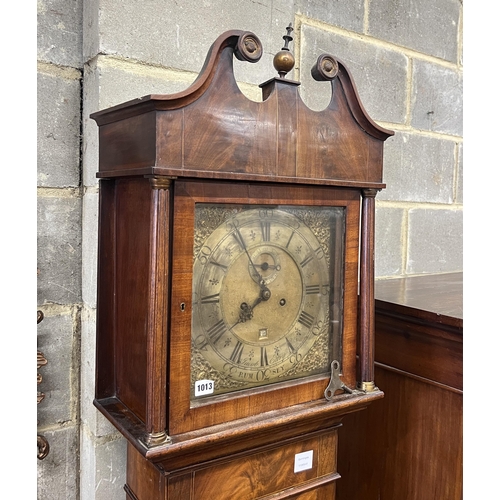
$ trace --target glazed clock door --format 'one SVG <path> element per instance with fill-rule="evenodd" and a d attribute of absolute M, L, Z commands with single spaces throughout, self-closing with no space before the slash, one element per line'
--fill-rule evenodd
<path fill-rule="evenodd" d="M 340 207 L 299 207 L 291 205 L 207 204 L 195 204 L 195 239 L 193 277 L 192 318 L 191 403 L 210 396 L 252 388 L 327 372 L 333 357 L 339 359 L 340 329 L 330 327 L 330 305 L 341 302 L 341 275 L 330 274 L 330 261 L 343 254 L 344 209 Z M 332 317 L 332 324 L 341 325 L 341 317 Z M 334 310 L 339 315 L 340 307 Z"/>
<path fill-rule="evenodd" d="M 342 350 L 343 338 L 355 335 L 355 318 L 344 316 L 344 301 L 352 301 L 357 291 L 345 283 L 354 283 L 352 262 L 356 263 L 359 207 L 359 195 L 316 188 L 186 182 L 176 182 L 174 192 L 174 231 L 172 283 L 171 363 L 170 410 L 171 433 L 184 432 L 316 399 L 320 400 L 328 383 L 332 361 L 338 361 L 347 380 L 356 381 L 352 363 Z M 355 235 L 346 242 L 346 234 Z"/>

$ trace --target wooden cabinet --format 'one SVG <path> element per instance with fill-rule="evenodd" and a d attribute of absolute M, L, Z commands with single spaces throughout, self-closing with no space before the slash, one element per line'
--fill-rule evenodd
<path fill-rule="evenodd" d="M 462 498 L 462 459 L 463 357 L 462 273 L 414 277 L 375 282 L 375 336 L 376 340 L 375 373 L 377 384 L 385 393 L 384 399 L 376 402 L 365 411 L 345 416 L 339 435 L 339 472 L 343 478 L 338 485 L 338 500 L 435 500 L 458 500 Z"/>

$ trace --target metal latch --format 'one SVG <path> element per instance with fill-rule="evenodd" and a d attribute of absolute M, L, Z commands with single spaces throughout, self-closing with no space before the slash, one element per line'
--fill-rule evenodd
<path fill-rule="evenodd" d="M 347 393 L 352 394 L 352 390 L 344 384 L 340 378 L 340 365 L 339 361 L 335 360 L 331 364 L 331 376 L 330 381 L 324 393 L 325 397 L 328 401 L 332 401 L 336 391 L 338 390 L 342 390 Z"/>

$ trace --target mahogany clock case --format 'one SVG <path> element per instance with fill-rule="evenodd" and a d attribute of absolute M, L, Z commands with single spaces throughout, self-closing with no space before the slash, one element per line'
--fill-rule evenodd
<path fill-rule="evenodd" d="M 356 385 L 355 353 L 357 316 L 357 266 L 359 247 L 360 194 L 358 190 L 347 190 L 310 186 L 291 186 L 267 184 L 178 180 L 172 182 L 174 193 L 169 205 L 159 215 L 163 221 L 150 220 L 156 192 L 147 178 L 124 178 L 102 183 L 101 199 L 106 217 L 101 216 L 101 254 L 107 257 L 101 264 L 99 323 L 102 327 L 98 345 L 98 359 L 107 358 L 107 364 L 99 363 L 97 398 L 105 408 L 110 406 L 109 398 L 140 421 L 146 422 L 148 385 L 147 362 L 147 331 L 153 321 L 160 321 L 169 332 L 170 345 L 161 344 L 155 348 L 165 350 L 165 363 L 159 367 L 158 379 L 165 381 L 163 388 L 166 394 L 164 411 L 168 414 L 167 434 L 178 434 L 310 401 L 322 399 L 330 377 L 329 372 L 295 381 L 279 383 L 212 398 L 205 404 L 193 404 L 190 397 L 191 389 L 190 371 L 193 256 L 194 238 L 194 210 L 196 203 L 219 203 L 275 206 L 279 205 L 340 207 L 345 210 L 345 230 L 344 235 L 345 259 L 333 264 L 335 273 L 343 270 L 343 325 L 341 342 L 343 346 L 341 364 L 344 383 L 352 388 Z M 173 214 L 170 245 L 155 245 L 154 224 L 163 223 L 169 225 L 169 214 Z M 149 288 L 154 277 L 156 298 L 164 306 L 155 308 L 155 317 L 151 318 Z M 155 259 L 164 264 L 153 273 L 150 266 L 151 252 L 156 252 Z M 171 301 L 167 303 L 167 289 L 171 287 Z M 161 283 L 167 286 L 160 297 Z M 114 286 L 107 294 L 103 287 Z M 113 343 L 107 341 L 113 330 Z M 105 334 L 106 319 L 110 330 Z M 113 311 L 117 311 L 115 319 L 111 317 Z"/>
<path fill-rule="evenodd" d="M 375 385 L 373 357 L 374 273 L 373 269 L 375 194 L 386 186 L 382 182 L 383 142 L 394 133 L 372 122 L 361 104 L 349 70 L 339 61 L 327 54 L 320 56 L 312 74 L 316 80 L 331 81 L 332 101 L 321 113 L 310 110 L 299 97 L 298 83 L 280 76 L 262 84 L 263 102 L 250 101 L 241 93 L 233 74 L 233 57 L 255 64 L 262 56 L 262 46 L 254 33 L 234 30 L 222 34 L 211 47 L 201 72 L 191 87 L 175 95 L 149 95 L 90 115 L 99 126 L 99 226 L 95 405 L 148 461 L 175 463 L 172 467 L 194 465 L 201 456 L 206 460 L 337 426 L 343 414 L 361 409 L 384 395 Z M 299 377 L 262 385 L 255 384 L 198 400 L 192 396 L 192 366 L 193 285 L 196 206 L 202 204 L 231 204 L 242 207 L 290 207 L 297 209 L 327 207 L 343 212 L 343 251 L 335 254 L 328 279 L 340 279 L 341 298 L 331 303 L 340 309 L 329 316 L 341 319 L 339 334 L 330 336 L 330 346 L 332 370 L 306 371 Z M 270 362 L 270 351 L 260 349 L 261 364 Z M 307 316 L 305 334 L 317 325 Z M 317 287 L 316 281 L 303 284 L 302 298 L 306 296 L 305 287 Z M 333 371 L 333 360 L 341 369 Z"/>

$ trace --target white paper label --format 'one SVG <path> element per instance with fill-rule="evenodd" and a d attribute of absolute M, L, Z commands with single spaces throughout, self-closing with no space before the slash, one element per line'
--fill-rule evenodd
<path fill-rule="evenodd" d="M 313 460 L 313 449 L 308 451 L 296 454 L 295 457 L 294 472 L 296 473 L 302 471 L 307 470 L 312 468 Z"/>
<path fill-rule="evenodd" d="M 214 385 L 215 385 L 213 380 L 200 380 L 195 382 L 195 397 L 204 395 L 211 394 L 214 392 Z"/>

